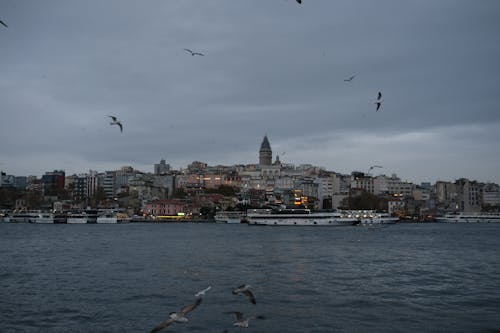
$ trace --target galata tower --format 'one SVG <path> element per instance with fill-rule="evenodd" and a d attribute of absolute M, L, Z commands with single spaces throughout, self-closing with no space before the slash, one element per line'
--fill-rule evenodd
<path fill-rule="evenodd" d="M 265 135 L 260 148 L 259 153 L 259 164 L 262 165 L 272 165 L 272 152 L 271 148 L 267 135 Z"/>

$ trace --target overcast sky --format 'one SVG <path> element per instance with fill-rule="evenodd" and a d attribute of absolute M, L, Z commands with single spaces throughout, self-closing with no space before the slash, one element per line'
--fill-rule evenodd
<path fill-rule="evenodd" d="M 267 133 L 273 152 L 285 163 L 317 165 L 336 172 L 368 171 L 370 165 L 380 165 L 375 174 L 396 174 L 404 180 L 416 182 L 468 178 L 472 180 L 500 182 L 500 1 L 494 0 L 359 0 L 306 0 L 300 5 L 294 0 L 71 0 L 0 0 L 0 18 L 9 28 L 0 27 L 0 169 L 8 174 L 40 176 L 47 171 L 63 169 L 67 174 L 118 169 L 126 165 L 148 172 L 163 158 L 177 170 L 196 160 L 213 165 L 225 165 L 258 163 L 258 153 L 263 137 Z M 116 115 L 124 124 L 123 134 L 105 115 Z M 381 109 L 376 113 L 374 102 L 379 91 L 383 93 Z M 191 56 L 184 48 L 202 52 L 205 56 Z M 350 83 L 343 80 L 353 75 L 357 75 Z"/>

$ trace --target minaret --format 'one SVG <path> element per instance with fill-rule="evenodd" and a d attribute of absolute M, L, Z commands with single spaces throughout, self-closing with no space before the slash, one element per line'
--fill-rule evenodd
<path fill-rule="evenodd" d="M 262 142 L 259 153 L 259 164 L 262 165 L 272 165 L 272 152 L 270 144 L 266 134 Z"/>

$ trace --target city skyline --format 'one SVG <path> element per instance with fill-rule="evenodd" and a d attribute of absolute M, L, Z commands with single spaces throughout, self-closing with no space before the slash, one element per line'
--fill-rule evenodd
<path fill-rule="evenodd" d="M 68 174 L 97 170 L 116 170 L 127 164 L 148 173 L 162 157 L 177 170 L 196 160 L 213 165 L 255 164 L 259 161 L 258 150 L 263 137 L 267 132 L 275 159 L 277 153 L 283 163 L 316 165 L 337 173 L 365 172 L 373 165 L 384 166 L 377 173 L 397 176 L 412 183 L 446 181 L 462 178 L 500 184 L 498 144 L 500 140 L 500 115 L 497 110 L 500 46 L 496 41 L 499 27 L 500 2 L 426 1 L 401 3 L 397 1 L 359 2 L 319 0 L 298 4 L 294 1 L 235 2 L 222 0 L 200 3 L 194 0 L 136 3 L 132 1 L 93 1 L 70 3 L 58 0 L 18 2 L 7 0 L 0 5 L 0 18 L 7 26 L 0 29 L 2 52 L 0 87 L 0 170 L 12 175 L 39 175 L 51 170 L 64 170 Z M 111 126 L 108 115 L 115 115 L 123 123 L 123 132 L 116 126 Z M 384 101 L 377 112 L 375 103 L 379 90 Z M 201 52 L 204 56 L 191 56 L 185 49 Z"/>

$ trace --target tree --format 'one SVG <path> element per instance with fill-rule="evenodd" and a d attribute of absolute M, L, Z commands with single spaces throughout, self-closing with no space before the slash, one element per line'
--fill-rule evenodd
<path fill-rule="evenodd" d="M 387 210 L 387 199 L 377 196 L 366 191 L 362 191 L 357 195 L 351 195 L 343 200 L 342 205 L 343 209 L 358 210 Z"/>

